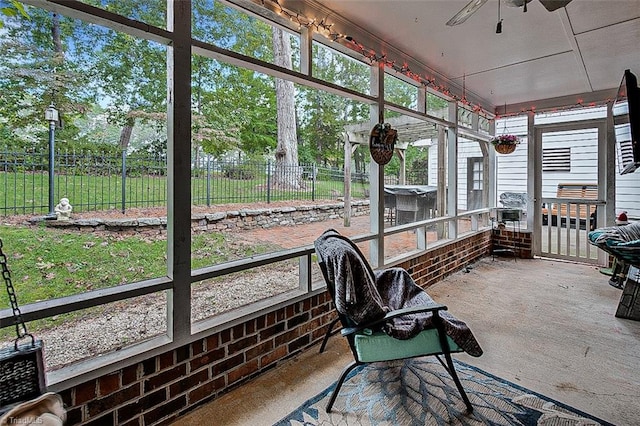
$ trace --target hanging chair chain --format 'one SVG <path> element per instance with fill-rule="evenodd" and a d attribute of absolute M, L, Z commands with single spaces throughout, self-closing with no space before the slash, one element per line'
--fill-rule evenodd
<path fill-rule="evenodd" d="M 22 318 L 21 312 L 18 305 L 15 290 L 12 283 L 10 272 L 7 265 L 7 258 L 2 249 L 3 245 L 2 239 L 0 239 L 0 263 L 2 270 L 2 275 L 4 279 L 11 306 L 13 313 L 17 336 L 17 340 L 21 339 L 26 336 L 29 336 L 26 326 Z"/>

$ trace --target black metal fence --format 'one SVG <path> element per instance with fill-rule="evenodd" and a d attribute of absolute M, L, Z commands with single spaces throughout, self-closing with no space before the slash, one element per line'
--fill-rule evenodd
<path fill-rule="evenodd" d="M 405 175 L 405 179 L 404 184 L 409 185 L 427 185 L 429 181 L 428 176 L 428 170 L 407 170 Z M 400 179 L 399 176 L 390 174 L 385 174 L 384 179 L 385 185 L 396 185 L 400 183 Z"/>
<path fill-rule="evenodd" d="M 56 201 L 63 197 L 69 198 L 75 212 L 117 209 L 123 211 L 132 208 L 164 207 L 167 202 L 167 162 L 163 156 L 140 155 L 118 156 L 104 154 L 59 152 L 55 154 L 53 196 Z M 191 177 L 192 204 L 199 205 L 306 200 L 336 199 L 344 195 L 343 169 L 320 167 L 315 164 L 306 164 L 288 167 L 278 166 L 272 162 L 245 162 L 221 161 L 210 158 L 193 161 Z M 19 152 L 0 150 L 0 211 L 2 215 L 29 214 L 43 214 L 51 211 L 49 204 L 49 159 L 47 154 Z M 354 173 L 352 177 L 352 198 L 367 198 L 369 182 L 368 174 Z"/>

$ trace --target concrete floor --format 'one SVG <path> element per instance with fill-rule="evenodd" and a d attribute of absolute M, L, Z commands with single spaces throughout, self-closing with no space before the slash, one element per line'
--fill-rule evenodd
<path fill-rule="evenodd" d="M 538 259 L 528 260 L 488 257 L 470 267 L 470 272 L 460 272 L 429 288 L 428 292 L 436 301 L 446 304 L 454 315 L 467 322 L 486 352 L 480 359 L 458 354 L 457 359 L 620 426 L 640 426 L 640 321 L 615 318 L 615 314 L 621 291 L 608 285 L 608 277 L 600 273 L 597 267 L 580 264 Z M 271 425 L 334 382 L 352 357 L 342 337 L 333 336 L 325 353 L 319 355 L 317 346 L 248 383 L 183 417 L 176 425 Z"/>

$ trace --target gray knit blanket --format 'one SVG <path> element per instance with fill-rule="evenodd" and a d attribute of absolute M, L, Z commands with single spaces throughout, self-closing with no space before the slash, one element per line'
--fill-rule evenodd
<path fill-rule="evenodd" d="M 355 325 L 363 324 L 380 319 L 387 313 L 394 310 L 420 305 L 433 304 L 433 300 L 422 288 L 417 285 L 407 271 L 401 268 L 393 268 L 377 271 L 373 271 L 363 254 L 351 240 L 331 229 L 324 232 L 315 242 L 315 248 L 320 261 L 324 262 L 328 279 L 334 286 L 332 293 L 334 302 L 339 313 L 351 319 Z M 433 314 L 429 311 L 397 317 L 387 321 L 381 328 L 390 336 L 399 339 L 410 339 L 425 329 L 432 327 Z M 447 311 L 440 311 L 439 315 L 443 320 L 447 335 L 468 354 L 476 357 L 482 355 L 482 349 L 466 323 L 457 319 Z"/>
<path fill-rule="evenodd" d="M 640 240 L 640 222 L 634 222 L 623 226 L 614 226 L 595 229 L 589 233 L 589 241 L 595 245 L 615 245 L 621 243 L 627 243 Z"/>

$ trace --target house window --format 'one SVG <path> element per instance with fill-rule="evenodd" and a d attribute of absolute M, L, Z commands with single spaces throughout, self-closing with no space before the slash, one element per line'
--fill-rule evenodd
<path fill-rule="evenodd" d="M 473 190 L 483 190 L 484 177 L 483 176 L 483 163 L 479 161 L 477 161 L 473 163 Z"/>
<path fill-rule="evenodd" d="M 570 146 L 565 148 L 547 148 L 543 149 L 542 168 L 543 172 L 571 172 L 571 150 Z"/>

